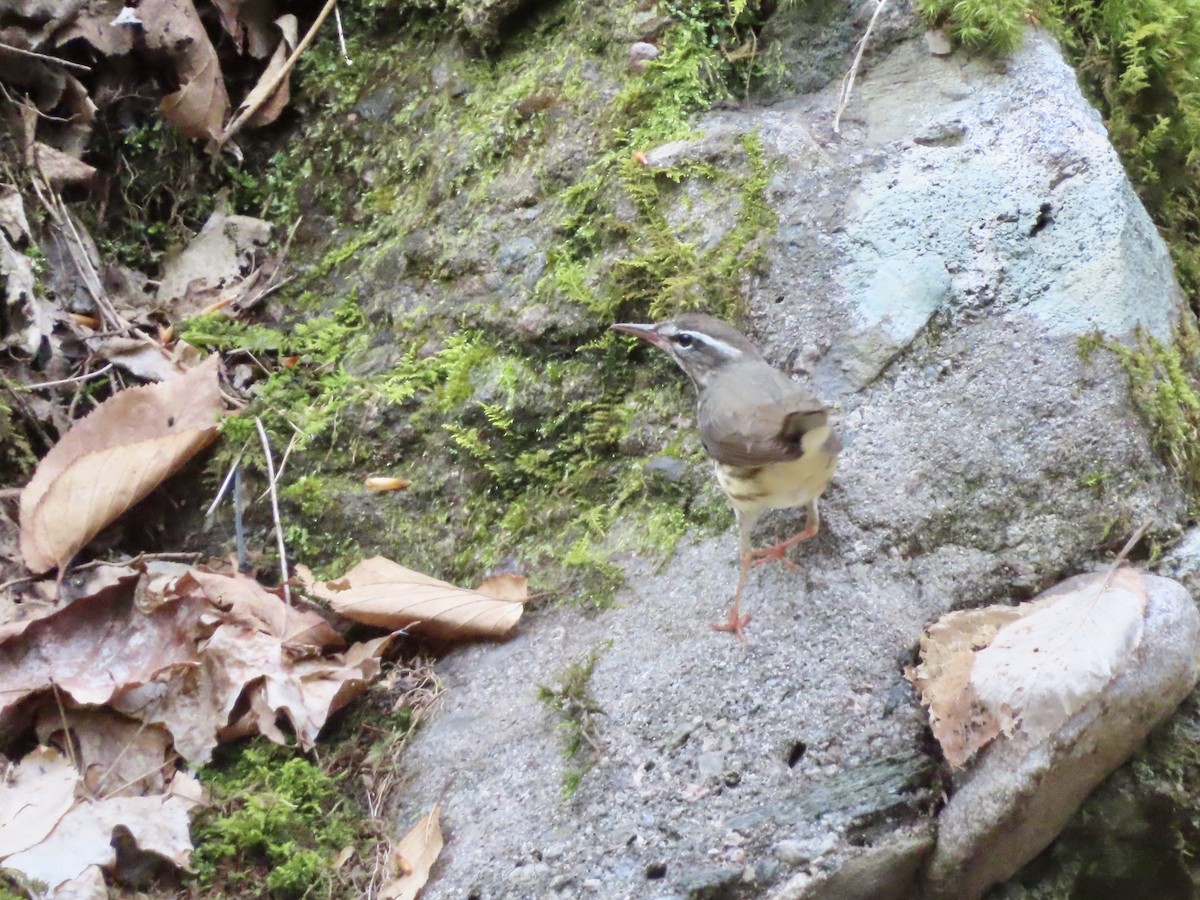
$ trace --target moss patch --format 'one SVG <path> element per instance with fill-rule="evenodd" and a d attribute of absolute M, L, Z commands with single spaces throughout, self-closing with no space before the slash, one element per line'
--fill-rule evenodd
<path fill-rule="evenodd" d="M 467 583 L 509 555 L 528 566 L 539 589 L 605 604 L 620 580 L 610 556 L 621 549 L 668 554 L 687 526 L 726 526 L 730 515 L 700 464 L 704 456 L 686 420 L 692 401 L 678 372 L 606 330 L 615 319 L 660 317 L 690 307 L 736 317 L 776 219 L 764 196 L 772 167 L 756 134 L 672 156 L 670 163 L 646 166 L 643 154 L 671 140 L 701 141 L 690 125 L 695 114 L 743 87 L 757 66 L 753 54 L 737 55 L 764 16 L 759 3 L 666 4 L 660 55 L 641 75 L 630 72 L 627 55 L 633 4 L 615 3 L 540 6 L 486 58 L 473 56 L 456 43 L 448 11 L 436 5 L 404 5 L 400 31 L 372 31 L 392 14 L 376 8 L 355 30 L 350 57 L 376 61 L 349 73 L 332 41 L 305 54 L 297 84 L 299 108 L 323 108 L 284 157 L 271 164 L 296 172 L 296 202 L 311 220 L 330 225 L 296 245 L 314 260 L 284 299 L 286 321 L 245 327 L 210 318 L 188 324 L 186 338 L 201 345 L 275 362 L 244 415 L 227 421 L 213 476 L 243 448 L 252 470 L 260 459 L 252 416 L 262 417 L 277 450 L 294 442 L 282 496 L 290 541 L 325 575 L 365 554 L 384 553 L 425 571 Z M 679 482 L 648 482 L 643 464 L 660 455 L 696 462 L 695 472 Z M 368 474 L 401 474 L 414 483 L 403 495 L 368 495 L 358 486 Z M 730 227 L 710 234 L 697 228 L 717 208 Z"/>
<path fill-rule="evenodd" d="M 571 663 L 563 670 L 554 686 L 539 685 L 538 697 L 547 708 L 557 715 L 563 743 L 563 755 L 567 763 L 563 778 L 563 794 L 568 798 L 574 794 L 584 776 L 591 767 L 598 752 L 599 727 L 597 717 L 603 714 L 603 710 L 591 694 L 590 681 L 600 657 L 609 645 L 604 643 L 592 649 L 584 659 Z"/>

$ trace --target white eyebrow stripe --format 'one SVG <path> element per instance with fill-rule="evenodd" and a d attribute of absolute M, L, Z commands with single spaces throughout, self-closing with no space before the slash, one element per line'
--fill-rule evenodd
<path fill-rule="evenodd" d="M 742 351 L 731 345 L 707 335 L 692 334 L 695 338 L 715 348 L 723 357 L 732 359 L 742 355 Z"/>

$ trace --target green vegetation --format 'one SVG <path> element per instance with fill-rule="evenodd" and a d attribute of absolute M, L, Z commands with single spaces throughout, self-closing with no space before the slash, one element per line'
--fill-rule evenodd
<path fill-rule="evenodd" d="M 762 239 L 776 224 L 764 194 L 772 169 L 756 134 L 705 154 L 687 150 L 647 166 L 644 154 L 673 139 L 693 139 L 691 117 L 763 73 L 752 36 L 764 17 L 759 3 L 706 1 L 664 5 L 673 20 L 658 41 L 663 53 L 641 76 L 630 73 L 623 37 L 633 5 L 560 4 L 540 9 L 490 57 L 472 59 L 449 42 L 454 12 L 439 4 L 369 5 L 351 30 L 351 58 L 377 60 L 379 66 L 346 66 L 334 42 L 318 43 L 300 62 L 295 94 L 299 110 L 320 108 L 290 147 L 271 159 L 266 172 L 292 172 L 296 202 L 319 227 L 318 259 L 284 297 L 290 320 L 276 326 L 236 324 L 214 316 L 188 323 L 183 337 L 195 344 L 266 365 L 245 414 L 227 420 L 211 475 L 218 478 L 236 455 L 261 468 L 253 417 L 260 416 L 277 451 L 294 442 L 282 491 L 287 536 L 304 561 L 325 575 L 376 551 L 440 576 L 468 583 L 505 556 L 518 556 L 544 588 L 603 606 L 621 579 L 609 557 L 622 548 L 667 554 L 689 525 L 725 526 L 729 513 L 701 470 L 683 483 L 647 482 L 642 465 L 656 455 L 702 460 L 695 436 L 673 424 L 691 405 L 684 379 L 659 360 L 605 330 L 616 318 L 650 318 L 693 307 L 735 318 L 743 309 L 744 284 L 762 260 Z M 529 276 L 497 267 L 513 211 L 537 206 L 538 225 L 522 228 L 545 260 Z M 368 497 L 359 486 L 367 474 L 399 474 L 414 482 L 403 494 Z M 552 326 L 533 341 L 513 326 L 518 313 L 543 308 Z M 730 227 L 716 235 L 701 230 L 715 208 Z"/>
<path fill-rule="evenodd" d="M 565 798 L 569 798 L 575 793 L 583 777 L 591 766 L 598 747 L 598 728 L 597 717 L 604 712 L 591 694 L 590 681 L 600 657 L 612 644 L 606 643 L 593 648 L 584 659 L 570 664 L 559 676 L 557 687 L 538 686 L 538 697 L 547 708 L 557 714 L 563 741 L 563 754 L 569 765 L 563 776 Z"/>
<path fill-rule="evenodd" d="M 352 808 L 337 780 L 286 749 L 258 739 L 240 749 L 231 763 L 207 767 L 200 775 L 211 795 L 211 804 L 196 815 L 192 829 L 197 848 L 192 859 L 199 887 L 233 896 L 254 897 L 296 897 L 332 894 L 336 875 L 331 864 L 339 852 L 372 837 L 360 812 Z"/>

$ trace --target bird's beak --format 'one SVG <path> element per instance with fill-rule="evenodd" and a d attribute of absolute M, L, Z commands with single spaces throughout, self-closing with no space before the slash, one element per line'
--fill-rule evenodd
<path fill-rule="evenodd" d="M 663 350 L 667 349 L 667 339 L 658 330 L 657 325 L 651 324 L 616 323 L 610 326 L 610 330 L 614 330 L 635 336 Z"/>

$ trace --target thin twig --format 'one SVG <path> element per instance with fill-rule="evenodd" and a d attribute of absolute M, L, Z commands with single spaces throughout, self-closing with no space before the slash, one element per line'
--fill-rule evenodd
<path fill-rule="evenodd" d="M 60 65 L 64 67 L 91 74 L 92 69 L 85 65 L 13 46 L 4 42 L 0 42 L 0 50 L 8 51 L 23 56 Z"/>
<path fill-rule="evenodd" d="M 109 363 L 102 368 L 90 373 L 86 373 L 72 377 L 48 382 L 24 385 L 19 386 L 19 389 L 29 391 L 55 387 L 82 382 L 99 376 L 103 374 L 113 367 L 113 363 Z"/>
<path fill-rule="evenodd" d="M 348 54 L 339 8 L 335 5 L 334 12 L 335 20 L 340 49 L 344 59 L 347 65 L 354 65 Z"/>
<path fill-rule="evenodd" d="M 255 417 L 255 424 L 263 447 L 270 483 L 270 493 L 274 525 L 280 562 L 281 580 L 285 602 L 290 606 L 292 602 L 288 578 L 288 572 L 285 547 L 279 511 L 278 498 L 275 486 L 275 476 L 273 460 L 267 435 L 259 417 Z"/>
<path fill-rule="evenodd" d="M 1131 536 L 1119 552 L 1106 574 L 1104 580 L 1107 585 L 1114 575 L 1125 561 L 1128 555 L 1144 535 L 1154 521 L 1154 517 L 1148 517 Z"/>
<path fill-rule="evenodd" d="M 245 498 L 242 467 L 240 465 L 235 468 L 234 495 L 234 521 L 237 567 L 239 572 L 246 573 L 249 569 L 245 536 L 244 516 Z"/>
<path fill-rule="evenodd" d="M 833 130 L 834 134 L 840 134 L 840 121 L 842 114 L 847 107 L 870 35 L 882 11 L 888 0 L 876 0 L 876 8 L 858 45 L 854 60 L 850 69 L 843 81 L 843 85 L 833 123 Z"/>
<path fill-rule="evenodd" d="M 288 424 L 293 428 L 294 433 L 284 453 L 276 476 L 266 490 L 258 497 L 256 502 L 259 502 L 266 497 L 268 493 L 283 477 L 289 457 L 296 444 L 303 434 L 299 428 L 289 421 Z"/>
<path fill-rule="evenodd" d="M 328 0 L 309 30 L 280 69 L 270 81 L 255 103 L 239 112 L 219 136 L 216 142 L 218 148 L 226 144 L 241 128 L 272 96 L 283 81 L 289 74 L 301 55 L 313 41 L 319 28 L 336 5 L 337 0 Z"/>
<path fill-rule="evenodd" d="M 237 466 L 239 465 L 247 448 L 249 442 L 248 440 L 235 458 L 214 499 L 204 514 L 206 518 L 211 517 L 220 503 L 233 480 Z"/>

